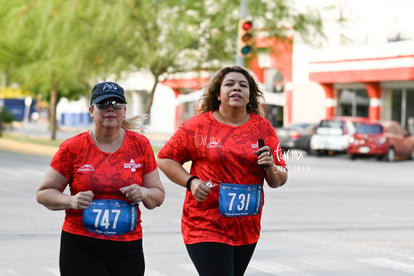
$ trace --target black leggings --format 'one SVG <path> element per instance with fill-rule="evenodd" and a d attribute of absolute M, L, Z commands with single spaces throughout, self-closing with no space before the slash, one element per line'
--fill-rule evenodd
<path fill-rule="evenodd" d="M 200 276 L 243 276 L 256 247 L 256 243 L 242 246 L 233 246 L 221 243 L 207 242 L 205 243 L 201 243 L 189 245 L 186 245 L 187 250 Z"/>
<path fill-rule="evenodd" d="M 145 265 L 142 244 L 142 240 L 126 242 L 111 241 L 98 239 L 71 234 L 63 231 L 61 237 L 60 260 L 60 268 L 61 276 L 91 276 L 95 275 L 104 276 L 140 276 L 144 275 Z"/>

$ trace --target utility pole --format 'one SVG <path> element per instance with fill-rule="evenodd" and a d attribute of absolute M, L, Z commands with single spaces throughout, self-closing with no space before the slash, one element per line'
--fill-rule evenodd
<path fill-rule="evenodd" d="M 248 10 L 247 3 L 248 5 L 247 0 L 240 0 L 240 20 L 245 19 L 247 18 Z M 236 65 L 244 67 L 245 65 L 245 58 L 238 52 L 239 45 L 237 45 L 236 56 Z M 239 41 L 236 42 L 239 43 Z"/>

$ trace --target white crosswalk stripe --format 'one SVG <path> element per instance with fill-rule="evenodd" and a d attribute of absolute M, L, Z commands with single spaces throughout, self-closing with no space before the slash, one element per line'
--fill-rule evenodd
<path fill-rule="evenodd" d="M 39 176 L 43 176 L 45 175 L 45 171 L 43 170 L 39 170 L 27 168 L 25 168 L 24 171 L 25 174 L 30 173 L 28 174 Z"/>
<path fill-rule="evenodd" d="M 257 273 L 257 271 L 264 272 L 270 274 L 284 275 L 295 276 L 310 276 L 314 274 L 312 274 L 306 273 L 292 267 L 271 261 L 252 261 L 249 265 L 247 272 L 255 270 Z M 178 264 L 179 267 L 187 271 L 188 271 L 192 272 L 196 274 L 197 272 L 193 264 L 191 263 L 188 263 L 184 264 Z M 153 274 L 148 274 L 151 275 Z"/>
<path fill-rule="evenodd" d="M 0 168 L 0 172 L 3 177 L 21 177 L 25 175 L 27 175 L 39 177 L 43 176 L 45 173 L 45 171 L 43 171 L 27 168 L 22 168 L 11 170 L 13 169 Z"/>
<path fill-rule="evenodd" d="M 265 275 L 292 276 L 317 276 L 304 270 L 302 262 L 301 269 L 300 269 L 291 265 L 281 264 L 283 263 L 267 260 L 252 260 L 250 263 L 246 273 L 252 273 L 262 272 L 267 274 Z M 386 269 L 402 272 L 407 274 L 414 275 L 414 257 L 410 257 L 406 258 L 407 261 L 399 261 L 387 258 L 364 258 L 356 259 L 357 262 Z M 146 266 L 146 275 L 157 276 L 168 276 L 169 274 L 164 271 L 162 272 L 155 267 Z M 0 276 L 24 276 L 18 270 L 10 268 L 0 269 Z M 176 264 L 179 268 L 191 273 L 193 275 L 197 274 L 195 266 L 191 263 Z M 59 268 L 45 267 L 46 272 L 42 275 L 56 276 L 60 275 Z M 329 269 L 329 266 L 325 269 Z"/>
<path fill-rule="evenodd" d="M 179 267 L 185 270 L 192 272 L 197 273 L 197 272 L 193 264 L 192 263 L 188 263 L 186 264 L 178 264 Z"/>
<path fill-rule="evenodd" d="M 60 272 L 58 268 L 47 268 L 45 269 L 53 275 L 58 276 L 60 275 Z"/>
<path fill-rule="evenodd" d="M 151 268 L 146 267 L 145 269 L 145 273 L 146 275 L 157 276 L 167 276 L 167 275 Z"/>
<path fill-rule="evenodd" d="M 22 274 L 20 274 L 14 270 L 12 269 L 0 269 L 0 276 L 19 276 Z"/>
<path fill-rule="evenodd" d="M 20 273 L 14 269 L 0 269 L 0 276 L 21 276 L 24 275 Z M 59 276 L 60 274 L 59 269 L 55 268 L 45 268 L 45 269 L 48 273 L 41 274 L 46 276 L 49 275 Z M 156 276 L 160 276 L 162 275 L 157 275 L 153 274 Z"/>
<path fill-rule="evenodd" d="M 6 169 L 1 169 L 0 172 L 3 176 L 4 177 L 18 177 L 22 175 L 23 173 L 22 171 Z"/>
<path fill-rule="evenodd" d="M 309 276 L 313 275 L 300 270 L 293 267 L 272 261 L 263 260 L 261 261 L 253 260 L 249 265 L 248 271 L 252 269 L 253 269 L 273 275 L 279 275 L 300 276 Z"/>
<path fill-rule="evenodd" d="M 0 186 L 0 191 L 9 191 L 10 189 L 6 187 Z"/>
<path fill-rule="evenodd" d="M 366 259 L 359 259 L 358 261 L 381 267 L 404 272 L 409 274 L 413 274 L 414 276 L 414 264 L 404 263 L 406 262 L 397 261 L 385 258 L 368 258 Z"/>

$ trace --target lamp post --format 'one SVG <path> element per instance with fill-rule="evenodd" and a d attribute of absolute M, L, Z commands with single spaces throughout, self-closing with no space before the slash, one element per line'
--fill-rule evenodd
<path fill-rule="evenodd" d="M 30 109 L 32 102 L 32 97 L 28 96 L 25 99 L 24 104 L 25 102 L 24 118 L 23 117 L 24 123 L 26 123 L 27 124 L 30 120 Z"/>

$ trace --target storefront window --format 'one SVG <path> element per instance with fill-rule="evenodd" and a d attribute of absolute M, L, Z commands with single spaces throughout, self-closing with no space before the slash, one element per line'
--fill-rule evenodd
<path fill-rule="evenodd" d="M 283 108 L 282 106 L 270 105 L 266 105 L 265 108 L 265 116 L 269 121 L 274 127 L 279 127 L 283 126 Z"/>
<path fill-rule="evenodd" d="M 338 111 L 338 115 L 342 116 L 365 117 L 369 117 L 369 98 L 366 90 L 355 90 L 348 89 L 340 91 L 339 98 L 340 108 Z"/>
<path fill-rule="evenodd" d="M 392 92 L 391 115 L 391 119 L 394 121 L 401 122 L 401 117 L 402 112 L 401 108 L 402 98 L 402 90 L 393 90 Z"/>
<path fill-rule="evenodd" d="M 414 133 L 414 89 L 399 89 L 397 90 L 392 90 L 392 102 L 391 107 L 392 105 L 391 119 L 395 121 L 400 122 L 403 127 L 408 129 L 409 133 Z"/>
<path fill-rule="evenodd" d="M 409 132 L 413 135 L 414 135 L 414 90 L 412 89 L 409 90 L 408 89 L 406 94 L 407 98 L 406 103 L 407 103 L 406 110 L 407 114 L 406 115 L 407 122 L 406 126 Z"/>

